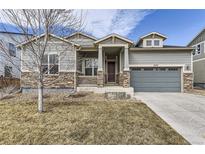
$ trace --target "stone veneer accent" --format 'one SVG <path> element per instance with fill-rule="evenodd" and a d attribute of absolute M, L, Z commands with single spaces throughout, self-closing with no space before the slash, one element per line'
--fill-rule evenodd
<path fill-rule="evenodd" d="M 119 85 L 122 86 L 123 86 L 123 73 L 119 73 Z"/>
<path fill-rule="evenodd" d="M 103 87 L 104 83 L 104 76 L 103 71 L 98 71 L 97 74 L 97 83 L 98 87 Z"/>
<path fill-rule="evenodd" d="M 73 72 L 59 72 L 59 74 L 53 75 L 45 75 L 44 79 L 45 83 L 44 88 L 67 88 L 74 89 L 75 87 L 75 79 L 74 81 L 75 73 Z M 35 73 L 29 72 L 22 72 L 21 75 L 21 88 L 37 88 L 37 80 L 36 82 L 37 77 Z"/>
<path fill-rule="evenodd" d="M 130 87 L 130 71 L 123 71 L 123 72 L 119 74 L 119 85 L 125 87 L 125 88 Z"/>
<path fill-rule="evenodd" d="M 183 84 L 184 92 L 189 91 L 189 90 L 193 89 L 193 73 L 183 73 Z"/>
<path fill-rule="evenodd" d="M 78 84 L 97 84 L 97 76 L 78 76 Z"/>

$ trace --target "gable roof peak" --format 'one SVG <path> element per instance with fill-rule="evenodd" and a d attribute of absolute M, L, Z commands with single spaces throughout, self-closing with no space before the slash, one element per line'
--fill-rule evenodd
<path fill-rule="evenodd" d="M 38 36 L 35 36 L 32 38 L 17 45 L 17 47 L 20 47 L 25 45 L 29 43 L 39 39 L 45 36 L 47 34 L 44 33 Z M 58 39 L 67 43 L 69 43 L 76 46 L 81 46 L 77 44 L 67 40 L 54 34 L 50 33 L 48 33 L 48 35 L 54 38 Z"/>
<path fill-rule="evenodd" d="M 133 44 L 133 40 L 132 42 L 131 40 L 120 35 L 115 33 L 111 33 L 111 34 L 105 36 L 94 42 L 96 44 L 100 42 L 102 42 L 102 41 L 114 36 L 115 37 L 116 37 L 129 43 Z"/>
<path fill-rule="evenodd" d="M 140 37 L 137 41 L 135 46 L 138 46 L 143 39 L 148 36 L 153 35 L 157 35 L 163 38 L 163 40 L 167 39 L 168 38 L 164 35 L 158 32 L 152 31 L 154 32 L 151 32 L 147 34 Z"/>
<path fill-rule="evenodd" d="M 158 35 L 165 39 L 166 39 L 168 38 L 164 35 L 158 32 L 152 31 L 154 32 L 151 32 L 147 34 L 140 37 L 140 39 L 142 39 L 150 35 Z"/>
<path fill-rule="evenodd" d="M 65 39 L 67 39 L 75 35 L 79 34 L 89 38 L 95 41 L 97 40 L 97 38 L 93 36 L 87 34 L 83 32 L 75 32 L 71 34 L 70 35 L 65 37 Z"/>

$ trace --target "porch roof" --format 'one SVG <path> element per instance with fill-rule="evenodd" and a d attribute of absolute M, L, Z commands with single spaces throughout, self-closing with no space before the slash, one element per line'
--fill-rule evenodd
<path fill-rule="evenodd" d="M 113 33 L 113 34 L 108 35 L 94 42 L 94 44 L 98 44 L 99 43 L 110 38 L 111 38 L 115 37 L 124 41 L 130 44 L 133 44 L 133 41 L 130 40 L 117 34 Z"/>

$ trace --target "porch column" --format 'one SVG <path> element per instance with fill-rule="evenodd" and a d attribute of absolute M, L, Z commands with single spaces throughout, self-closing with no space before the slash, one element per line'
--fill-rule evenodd
<path fill-rule="evenodd" d="M 102 53 L 102 47 L 100 45 L 98 48 L 98 71 L 103 71 L 102 65 L 103 66 Z"/>
<path fill-rule="evenodd" d="M 103 59 L 102 50 L 102 46 L 99 45 L 98 50 L 98 64 L 97 79 L 97 83 L 98 87 L 103 87 L 104 83 L 104 79 L 103 66 Z"/>
<path fill-rule="evenodd" d="M 129 57 L 128 52 L 128 48 L 127 45 L 124 49 L 124 71 L 129 71 Z"/>
<path fill-rule="evenodd" d="M 124 69 L 122 75 L 122 86 L 125 87 L 130 87 L 130 78 L 129 63 L 129 59 L 128 46 L 125 46 L 124 51 Z"/>

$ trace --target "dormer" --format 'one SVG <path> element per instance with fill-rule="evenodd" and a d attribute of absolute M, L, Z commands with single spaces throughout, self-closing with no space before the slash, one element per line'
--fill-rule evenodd
<path fill-rule="evenodd" d="M 163 47 L 164 40 L 168 39 L 167 38 L 167 37 L 159 33 L 155 32 L 152 32 L 148 34 L 141 37 L 140 38 L 138 42 L 136 43 L 136 47 L 150 48 L 154 48 Z"/>

